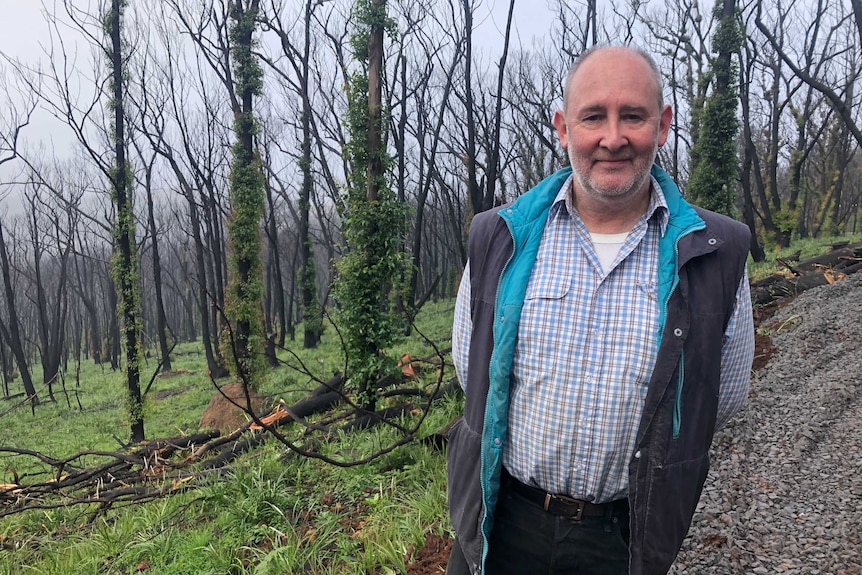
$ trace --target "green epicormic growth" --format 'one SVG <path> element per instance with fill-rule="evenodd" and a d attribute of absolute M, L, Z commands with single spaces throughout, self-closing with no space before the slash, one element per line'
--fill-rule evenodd
<path fill-rule="evenodd" d="M 253 54 L 255 21 L 258 11 L 258 1 L 244 2 L 237 1 L 233 5 L 231 34 L 235 89 L 233 97 L 234 127 L 237 139 L 232 148 L 232 162 L 229 180 L 231 209 L 227 222 L 229 249 L 230 280 L 226 289 L 225 312 L 229 328 L 223 332 L 222 345 L 236 376 L 254 388 L 265 365 L 263 356 L 264 344 L 262 301 L 264 290 L 263 286 L 261 253 L 262 247 L 259 226 L 264 210 L 265 184 L 261 161 L 253 142 L 259 129 L 253 110 L 253 99 L 262 93 L 262 70 Z"/>
<path fill-rule="evenodd" d="M 728 16 L 721 14 L 722 3 L 716 3 L 716 15 L 719 20 L 712 42 L 712 50 L 715 54 L 705 81 L 713 83 L 712 93 L 705 99 L 703 107 L 697 114 L 698 137 L 691 152 L 692 170 L 688 185 L 688 192 L 697 204 L 707 209 L 728 215 L 733 215 L 736 193 L 736 184 L 738 168 L 737 147 L 737 135 L 739 126 L 737 108 L 739 94 L 737 66 L 733 59 L 739 52 L 742 41 L 742 33 L 735 14 Z"/>
<path fill-rule="evenodd" d="M 406 261 L 403 245 L 405 206 L 398 201 L 389 184 L 392 158 L 385 149 L 383 127 L 387 125 L 385 111 L 369 95 L 370 82 L 379 82 L 380 78 L 370 77 L 369 70 L 377 69 L 369 59 L 374 57 L 371 48 L 375 35 L 379 43 L 384 29 L 392 28 L 392 21 L 386 16 L 385 3 L 379 0 L 364 0 L 357 3 L 354 15 L 358 31 L 354 35 L 355 56 L 362 64 L 363 72 L 353 74 L 348 92 L 349 107 L 347 120 L 350 136 L 346 151 L 350 161 L 351 171 L 342 217 L 347 250 L 337 266 L 338 276 L 335 293 L 339 306 L 338 318 L 343 330 L 347 355 L 348 380 L 358 394 L 358 403 L 367 410 L 375 406 L 374 387 L 376 380 L 395 368 L 395 360 L 386 356 L 384 351 L 396 338 L 400 325 L 392 301 L 403 280 Z M 376 142 L 368 135 L 376 130 L 381 140 Z"/>

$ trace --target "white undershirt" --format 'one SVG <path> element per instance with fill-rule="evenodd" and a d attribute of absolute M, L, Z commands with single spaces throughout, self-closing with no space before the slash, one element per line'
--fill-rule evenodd
<path fill-rule="evenodd" d="M 590 232 L 594 248 L 603 270 L 607 273 L 628 236 L 628 232 L 613 234 L 603 234 Z"/>

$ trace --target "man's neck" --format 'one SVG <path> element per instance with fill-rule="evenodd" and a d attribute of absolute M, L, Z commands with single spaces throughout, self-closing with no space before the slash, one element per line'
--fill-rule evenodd
<path fill-rule="evenodd" d="M 572 191 L 574 204 L 582 221 L 590 233 L 613 234 L 629 232 L 640 218 L 647 211 L 650 201 L 651 185 L 647 185 L 643 192 L 634 197 L 630 197 L 617 201 L 598 200 L 590 195 L 575 193 L 573 184 Z"/>

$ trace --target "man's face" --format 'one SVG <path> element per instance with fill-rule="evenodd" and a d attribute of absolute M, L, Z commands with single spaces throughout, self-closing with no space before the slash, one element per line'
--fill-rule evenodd
<path fill-rule="evenodd" d="M 649 188 L 649 171 L 655 159 L 658 147 L 666 141 L 672 114 L 670 106 L 660 106 L 659 88 L 646 61 L 639 54 L 623 48 L 607 48 L 594 53 L 584 60 L 571 79 L 568 101 L 564 111 L 558 109 L 553 120 L 562 145 L 566 149 L 573 169 L 576 198 L 582 193 L 604 202 L 634 198 L 646 193 Z"/>

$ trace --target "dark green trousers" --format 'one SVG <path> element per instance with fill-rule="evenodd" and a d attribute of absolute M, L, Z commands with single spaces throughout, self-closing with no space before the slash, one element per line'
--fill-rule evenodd
<path fill-rule="evenodd" d="M 603 517 L 584 517 L 578 522 L 546 512 L 541 507 L 507 490 L 503 490 L 497 505 L 486 565 L 485 575 L 628 575 L 628 513 Z M 472 575 L 456 539 L 445 575 Z"/>

